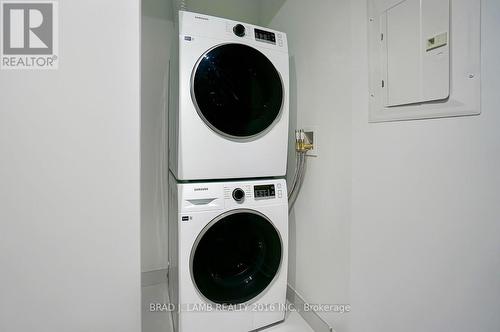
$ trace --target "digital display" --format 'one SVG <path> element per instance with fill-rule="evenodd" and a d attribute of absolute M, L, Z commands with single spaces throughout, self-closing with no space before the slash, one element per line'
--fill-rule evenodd
<path fill-rule="evenodd" d="M 275 33 L 270 32 L 258 29 L 255 29 L 255 36 L 256 40 L 270 43 L 275 44 L 276 44 L 276 37 Z"/>
<path fill-rule="evenodd" d="M 275 196 L 275 186 L 273 185 L 257 185 L 259 186 L 254 186 L 254 195 L 256 199 L 263 198 L 274 198 Z"/>

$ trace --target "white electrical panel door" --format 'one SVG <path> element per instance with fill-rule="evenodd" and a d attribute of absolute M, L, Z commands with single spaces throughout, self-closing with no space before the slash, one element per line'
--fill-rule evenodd
<path fill-rule="evenodd" d="M 427 0 L 421 2 L 421 27 L 420 52 L 422 64 L 421 68 L 422 80 L 422 96 L 421 101 L 430 101 L 448 99 L 450 92 L 450 58 L 449 43 L 448 39 L 450 27 L 450 0 Z"/>
<path fill-rule="evenodd" d="M 382 15 L 381 52 L 387 60 L 387 66 L 383 73 L 387 78 L 381 82 L 383 88 L 387 90 L 385 106 L 391 106 L 418 102 L 422 99 L 421 92 L 422 81 L 421 72 L 420 19 L 419 15 L 415 15 L 420 9 L 420 0 L 407 0 L 386 11 Z"/>
<path fill-rule="evenodd" d="M 370 121 L 375 122 L 480 114 L 480 0 L 368 0 L 369 10 L 370 111 Z"/>
<path fill-rule="evenodd" d="M 432 0 L 406 0 L 389 9 L 381 15 L 381 43 L 382 53 L 387 60 L 386 79 L 382 84 L 387 91 L 385 106 L 395 106 L 441 99 L 449 97 L 449 54 L 447 40 L 436 47 L 437 36 L 448 36 L 449 30 L 449 0 L 442 0 L 438 1 Z M 435 41 L 430 48 L 429 41 Z"/>

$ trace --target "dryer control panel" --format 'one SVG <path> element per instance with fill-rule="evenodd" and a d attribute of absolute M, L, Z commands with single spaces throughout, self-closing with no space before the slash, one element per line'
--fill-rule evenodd
<path fill-rule="evenodd" d="M 259 29 L 256 28 L 255 31 L 255 37 L 257 41 L 261 41 L 273 44 L 276 44 L 276 34 L 272 32 Z"/>
<path fill-rule="evenodd" d="M 179 11 L 179 35 L 185 43 L 190 43 L 199 41 L 208 42 L 207 37 L 211 40 L 215 39 L 225 43 L 233 42 L 247 44 L 252 44 L 256 46 L 285 53 L 288 53 L 287 37 L 286 33 L 278 31 L 269 28 L 211 16 L 183 11 Z"/>

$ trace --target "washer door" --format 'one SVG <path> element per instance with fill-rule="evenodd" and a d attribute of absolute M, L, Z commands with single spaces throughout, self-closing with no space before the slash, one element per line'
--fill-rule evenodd
<path fill-rule="evenodd" d="M 257 297 L 271 284 L 279 270 L 282 257 L 282 243 L 279 233 L 268 218 L 258 212 L 250 210 L 236 210 L 227 214 L 223 214 L 210 223 L 197 238 L 191 254 L 191 271 L 193 280 L 200 294 L 211 302 L 219 304 L 239 304 L 247 302 Z"/>
<path fill-rule="evenodd" d="M 200 116 L 211 129 L 224 136 L 237 139 L 247 139 L 265 133 L 275 122 L 280 117 L 283 101 L 283 85 L 280 75 L 269 59 L 263 54 L 254 48 L 240 44 L 224 44 L 211 49 L 201 57 L 195 69 L 192 80 L 192 97 L 198 112 Z"/>

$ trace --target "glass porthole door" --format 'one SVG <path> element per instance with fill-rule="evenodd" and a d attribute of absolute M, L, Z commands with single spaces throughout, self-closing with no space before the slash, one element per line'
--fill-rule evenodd
<path fill-rule="evenodd" d="M 283 85 L 280 75 L 272 63 L 264 54 L 252 47 L 235 43 L 225 44 L 212 48 L 201 57 L 194 71 L 192 81 L 192 97 L 198 112 L 200 116 L 211 129 L 224 136 L 239 139 L 247 139 L 265 133 L 275 122 L 280 117 L 283 101 Z"/>
<path fill-rule="evenodd" d="M 278 232 L 270 221 L 263 215 L 257 212 L 249 210 L 244 210 L 223 215 L 211 222 L 200 235 L 196 241 L 191 254 L 191 271 L 193 280 L 198 290 L 202 296 L 213 303 L 234 305 L 248 302 L 257 297 L 271 284 L 278 272 L 281 264 L 282 254 L 282 242 Z"/>

